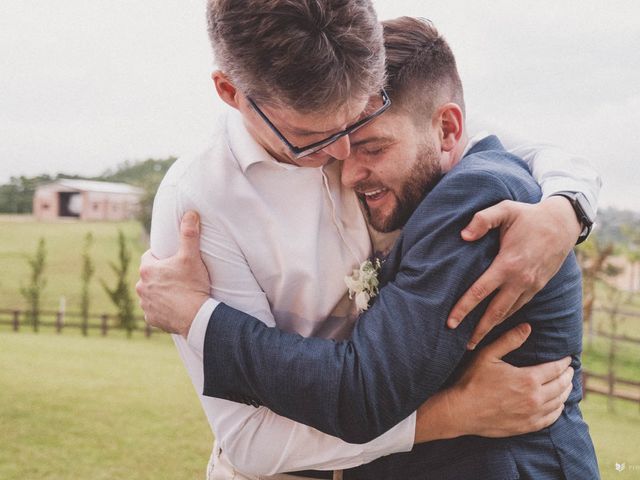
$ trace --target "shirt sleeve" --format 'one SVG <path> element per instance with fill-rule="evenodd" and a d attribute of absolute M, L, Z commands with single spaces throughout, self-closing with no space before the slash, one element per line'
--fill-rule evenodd
<path fill-rule="evenodd" d="M 220 302 L 210 297 L 200 308 L 195 317 L 190 327 L 187 337 L 187 342 L 188 344 L 198 356 L 202 357 L 203 353 L 203 344 L 209 319 Z"/>
<path fill-rule="evenodd" d="M 202 307 L 186 339 L 174 335 L 174 340 L 202 403 L 206 415 L 213 429 L 218 443 L 237 470 L 252 474 L 263 475 L 309 469 L 330 470 L 352 468 L 389 454 L 408 451 L 412 448 L 415 431 L 415 412 L 379 438 L 363 445 L 351 444 L 279 415 L 265 407 L 255 407 L 223 399 L 203 397 L 204 374 L 202 364 L 202 345 L 209 316 L 218 303 L 210 299 Z M 249 312 L 266 325 L 275 325 L 266 296 L 256 282 L 242 253 L 234 241 L 203 215 L 201 210 L 201 251 L 208 270 L 215 273 L 211 288 L 212 295 Z M 151 248 L 155 256 L 162 258 L 175 254 L 178 248 L 179 222 L 184 212 L 191 209 L 198 210 L 199 205 L 182 192 L 176 183 L 163 183 L 158 192 L 154 204 L 151 234 Z M 224 361 L 217 368 L 224 369 Z"/>
<path fill-rule="evenodd" d="M 541 187 L 544 199 L 560 191 L 580 192 L 584 194 L 593 210 L 597 213 L 599 195 L 602 184 L 600 175 L 586 158 L 569 152 L 553 144 L 540 142 L 533 142 L 518 136 L 501 126 L 486 119 L 475 117 L 468 120 L 471 135 L 476 131 L 490 131 L 499 137 L 508 151 L 524 160 L 528 165 L 533 177 Z"/>

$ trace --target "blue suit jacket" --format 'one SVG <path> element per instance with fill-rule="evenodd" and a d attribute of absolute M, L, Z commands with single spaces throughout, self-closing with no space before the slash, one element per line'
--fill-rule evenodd
<path fill-rule="evenodd" d="M 404 228 L 381 272 L 381 289 L 372 306 L 359 319 L 350 340 L 339 342 L 284 333 L 223 304 L 216 308 L 209 323 L 204 345 L 205 395 L 265 405 L 277 413 L 353 443 L 367 442 L 383 433 L 415 411 L 430 396 L 453 381 L 471 356 L 465 347 L 489 300 L 485 301 L 454 331 L 446 327 L 447 316 L 457 299 L 489 265 L 499 249 L 498 231 L 474 243 L 463 242 L 459 234 L 475 212 L 506 199 L 532 203 L 539 201 L 540 191 L 523 162 L 505 151 L 496 137 L 489 137 L 476 145 L 425 197 Z M 577 403 L 581 400 L 580 363 L 582 331 L 580 270 L 572 253 L 551 282 L 517 313 L 491 332 L 482 344 L 489 342 L 514 325 L 528 321 L 532 326 L 532 334 L 523 346 L 505 359 L 516 366 L 534 365 L 571 355 L 576 373 L 571 394 L 561 417 L 550 427 L 535 433 L 500 440 L 469 436 L 417 445 L 410 453 L 391 455 L 347 472 L 345 478 L 366 479 L 580 479 L 599 478 L 594 449 Z"/>

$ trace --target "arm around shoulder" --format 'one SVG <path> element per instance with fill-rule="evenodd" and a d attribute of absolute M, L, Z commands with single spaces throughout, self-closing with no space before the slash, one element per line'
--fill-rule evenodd
<path fill-rule="evenodd" d="M 362 443 L 378 436 L 409 415 L 438 390 L 455 369 L 463 354 L 472 330 L 482 310 L 475 310 L 466 325 L 457 330 L 447 330 L 446 321 L 449 310 L 457 298 L 488 265 L 497 251 L 497 234 L 492 234 L 477 242 L 467 244 L 458 235 L 475 211 L 512 196 L 504 182 L 492 173 L 479 170 L 452 175 L 427 196 L 405 228 L 401 260 L 394 278 L 382 288 L 374 303 L 358 321 L 351 340 L 337 342 L 288 334 L 273 328 L 266 328 L 247 315 L 222 305 L 217 308 L 210 323 L 205 344 L 205 369 L 208 362 L 212 368 L 224 359 L 227 367 L 207 376 L 205 395 L 222 396 L 231 384 L 233 390 L 248 396 L 282 414 L 352 443 Z"/>

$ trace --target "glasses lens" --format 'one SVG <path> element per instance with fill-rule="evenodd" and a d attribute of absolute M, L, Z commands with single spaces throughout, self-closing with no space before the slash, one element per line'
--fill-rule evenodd
<path fill-rule="evenodd" d="M 310 145 L 294 155 L 297 158 L 301 158 L 317 152 L 327 147 L 341 138 L 354 132 L 374 119 L 381 111 L 386 110 L 385 103 L 388 108 L 389 101 L 383 92 L 383 94 L 371 97 L 366 107 L 354 124 L 343 131 L 315 144 Z"/>

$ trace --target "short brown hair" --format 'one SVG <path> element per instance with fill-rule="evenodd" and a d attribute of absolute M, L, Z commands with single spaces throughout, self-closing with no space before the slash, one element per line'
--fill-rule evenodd
<path fill-rule="evenodd" d="M 387 89 L 395 108 L 404 108 L 414 114 L 417 120 L 424 121 L 430 118 L 435 108 L 445 102 L 453 102 L 458 104 L 464 112 L 465 107 L 462 84 L 457 69 L 455 58 L 448 44 L 429 20 L 404 16 L 383 22 L 386 55 Z"/>
<path fill-rule="evenodd" d="M 207 16 L 209 34 L 217 63 L 242 92 L 258 102 L 291 107 L 300 112 L 325 111 L 336 107 L 352 97 L 366 97 L 380 90 L 384 83 L 384 53 L 382 30 L 370 0 L 208 0 Z"/>

